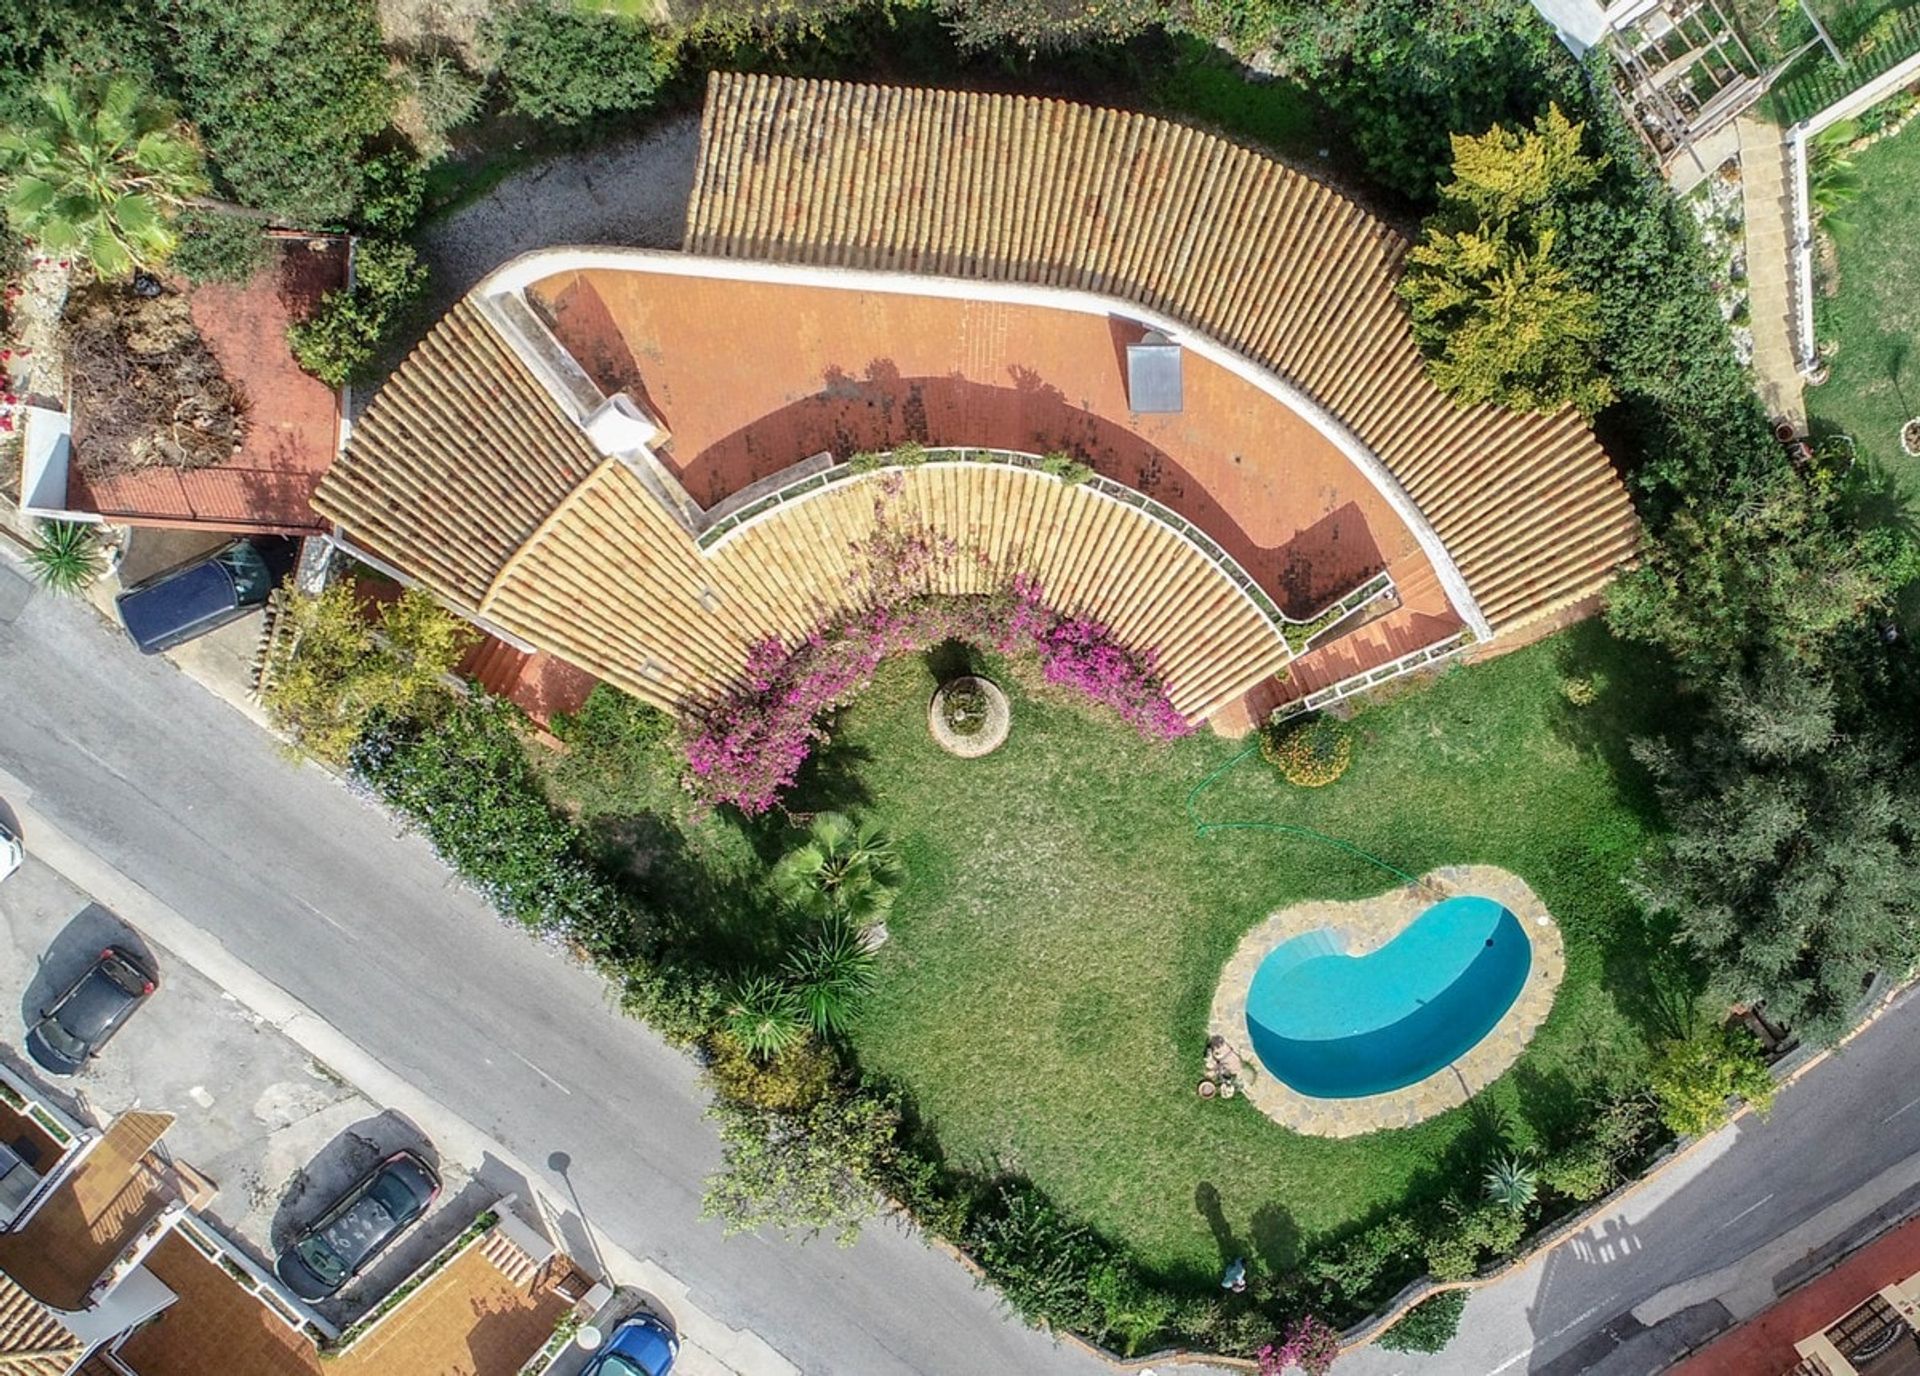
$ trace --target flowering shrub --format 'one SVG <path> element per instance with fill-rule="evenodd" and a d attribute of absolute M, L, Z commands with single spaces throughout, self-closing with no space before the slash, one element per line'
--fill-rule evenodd
<path fill-rule="evenodd" d="M 1259 1376 L 1279 1376 L 1296 1366 L 1310 1376 L 1326 1376 L 1339 1353 L 1339 1336 L 1336 1330 L 1312 1315 L 1304 1315 L 1289 1324 L 1281 1341 L 1261 1348 L 1257 1355 Z"/>
<path fill-rule="evenodd" d="M 818 630 L 791 648 L 774 638 L 752 648 L 739 686 L 692 711 L 686 743 L 687 786 L 705 801 L 731 803 L 750 816 L 767 812 L 793 783 L 816 744 L 827 737 L 821 716 L 864 690 L 883 661 L 892 655 L 923 651 L 946 640 L 963 640 L 1005 655 L 1034 654 L 1047 682 L 1071 688 L 1110 708 L 1143 734 L 1156 739 L 1174 739 L 1192 728 L 1167 699 L 1156 674 L 1152 654 L 1135 655 L 1118 644 L 1103 624 L 1084 618 L 1067 618 L 1046 607 L 1036 581 L 1019 576 L 1008 593 L 982 597 L 920 595 L 892 605 L 877 605 Z"/>
<path fill-rule="evenodd" d="M 1352 744 L 1350 731 L 1344 722 L 1332 717 L 1312 716 L 1291 721 L 1263 732 L 1261 746 L 1262 755 L 1278 768 L 1288 781 L 1301 787 L 1320 787 L 1332 783 L 1344 773 L 1350 762 Z"/>

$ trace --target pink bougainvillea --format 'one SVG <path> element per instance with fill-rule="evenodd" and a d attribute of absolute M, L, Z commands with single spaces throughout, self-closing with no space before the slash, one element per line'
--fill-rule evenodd
<path fill-rule="evenodd" d="M 1291 1322 L 1280 1341 L 1263 1346 L 1257 1354 L 1258 1376 L 1281 1376 L 1295 1368 L 1313 1376 L 1326 1376 L 1340 1352 L 1339 1332 L 1309 1313 Z"/>
<path fill-rule="evenodd" d="M 1149 738 L 1173 739 L 1193 729 L 1166 698 L 1151 652 L 1136 655 L 1118 644 L 1107 627 L 1093 620 L 1063 616 L 1047 607 L 1037 581 L 1017 576 L 1009 593 L 982 597 L 923 595 L 873 607 L 817 631 L 792 647 L 771 639 L 751 649 L 738 687 L 692 711 L 686 746 L 688 787 L 706 801 L 730 803 L 752 816 L 774 808 L 826 732 L 821 717 L 865 689 L 886 657 L 923 650 L 948 640 L 966 641 L 1005 655 L 1034 654 L 1047 682 L 1070 688 L 1109 708 Z"/>

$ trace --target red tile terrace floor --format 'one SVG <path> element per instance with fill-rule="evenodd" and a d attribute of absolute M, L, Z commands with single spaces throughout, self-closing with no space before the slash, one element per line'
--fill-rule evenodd
<path fill-rule="evenodd" d="M 1308 617 L 1384 568 L 1394 575 L 1404 605 L 1294 673 L 1285 694 L 1292 697 L 1435 641 L 1461 626 L 1414 536 L 1356 467 L 1299 415 L 1235 374 L 1189 351 L 1184 360 L 1184 410 L 1175 414 L 1133 414 L 1125 391 L 1125 350 L 1142 329 L 1121 319 L 1037 306 L 656 274 L 640 269 L 590 269 L 556 274 L 527 289 L 561 341 L 606 393 L 626 391 L 662 421 L 673 437 L 664 457 L 696 500 L 710 507 L 740 488 L 823 450 L 842 457 L 907 441 L 1040 452 L 1070 449 L 1107 476 L 1148 493 L 1208 532 L 1294 616 Z"/>
<path fill-rule="evenodd" d="M 1793 1344 L 1825 1330 L 1884 1287 L 1920 1272 L 1920 1218 L 1903 1224 L 1857 1251 L 1835 1268 L 1804 1285 L 1670 1370 L 1670 1376 L 1786 1376 L 1800 1360 Z"/>
<path fill-rule="evenodd" d="M 195 323 L 230 379 L 239 385 L 249 401 L 249 429 L 239 451 L 228 464 L 184 472 L 163 468 L 91 482 L 75 465 L 69 480 L 68 507 L 127 523 L 302 534 L 327 529 L 310 507 L 310 495 L 338 451 L 339 394 L 298 368 L 286 344 L 289 324 L 308 313 L 325 291 L 345 284 L 347 251 L 344 238 L 277 237 L 270 265 L 245 286 L 207 285 L 193 288 L 189 304 Z M 75 416 L 75 448 L 85 451 L 85 416 Z"/>

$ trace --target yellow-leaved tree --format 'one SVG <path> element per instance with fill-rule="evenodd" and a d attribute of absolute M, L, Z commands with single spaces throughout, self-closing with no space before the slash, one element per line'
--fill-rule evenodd
<path fill-rule="evenodd" d="M 342 764 L 374 717 L 402 718 L 417 714 L 446 690 L 446 679 L 475 638 L 472 628 L 419 589 L 408 589 L 391 604 L 363 605 L 352 583 L 333 583 L 317 595 L 293 594 L 284 609 L 291 652 L 278 665 L 263 700 L 277 722 L 314 756 L 331 763 Z"/>
<path fill-rule="evenodd" d="M 1410 310 L 1414 335 L 1436 385 L 1463 405 L 1489 403 L 1527 411 L 1555 411 L 1571 404 L 1589 417 L 1613 398 L 1613 388 L 1600 369 L 1595 296 L 1576 284 L 1556 253 L 1569 199 L 1591 186 L 1605 165 L 1580 151 L 1584 126 L 1570 121 L 1555 105 L 1528 130 L 1491 129 L 1485 136 L 1454 136 L 1453 179 L 1441 188 L 1441 207 L 1426 221 L 1420 242 L 1410 251 L 1400 293 Z"/>

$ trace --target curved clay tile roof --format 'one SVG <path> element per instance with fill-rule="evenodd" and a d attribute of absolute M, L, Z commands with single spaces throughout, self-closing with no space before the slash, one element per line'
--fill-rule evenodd
<path fill-rule="evenodd" d="M 1394 289 L 1406 242 L 1332 189 L 1230 141 L 1161 119 L 1047 99 L 716 73 L 710 82 L 685 247 L 692 253 L 1007 280 L 1111 294 L 1180 320 L 1296 385 L 1341 421 L 1387 465 L 1437 531 L 1496 632 L 1552 612 L 1596 591 L 1633 555 L 1638 527 L 1627 495 L 1598 443 L 1576 412 L 1542 415 L 1455 406 L 1428 382 Z"/>

